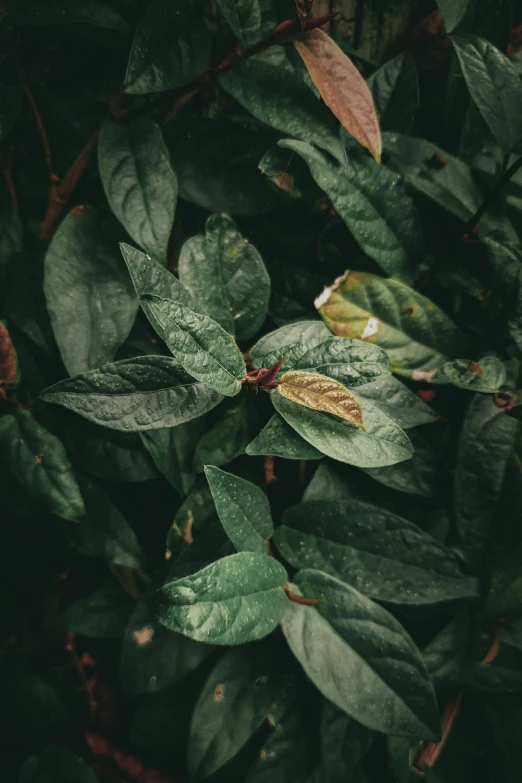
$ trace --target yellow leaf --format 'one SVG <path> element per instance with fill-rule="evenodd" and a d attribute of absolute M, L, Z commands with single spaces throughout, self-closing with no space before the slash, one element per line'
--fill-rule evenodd
<path fill-rule="evenodd" d="M 356 398 L 339 382 L 322 374 L 304 371 L 289 371 L 282 376 L 277 391 L 281 395 L 302 406 L 336 415 L 341 418 L 363 428 L 363 420 L 361 407 Z"/>
<path fill-rule="evenodd" d="M 322 98 L 347 131 L 362 145 L 370 151 L 376 160 L 380 162 L 382 150 L 382 140 L 376 111 L 371 93 L 362 76 L 348 57 L 326 33 L 319 29 L 314 29 L 301 34 L 294 44 L 305 64 L 311 78 L 320 93 Z"/>

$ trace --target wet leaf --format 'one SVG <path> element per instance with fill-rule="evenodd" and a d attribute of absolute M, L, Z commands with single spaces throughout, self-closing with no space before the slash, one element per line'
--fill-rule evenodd
<path fill-rule="evenodd" d="M 282 525 L 275 531 L 274 542 L 284 558 L 296 568 L 317 568 L 348 583 L 368 597 L 393 604 L 406 605 L 425 605 L 477 596 L 477 581 L 464 574 L 457 558 L 451 551 L 413 524 L 382 508 L 355 500 L 310 500 L 292 507 L 285 512 Z"/>
<path fill-rule="evenodd" d="M 154 429 L 181 424 L 202 415 L 216 406 L 222 399 L 220 394 L 188 376 L 174 359 L 162 356 L 143 356 L 106 365 L 99 370 L 95 370 L 58 383 L 42 392 L 41 398 L 46 401 L 65 406 L 91 421 L 109 428 L 126 431 Z"/>
<path fill-rule="evenodd" d="M 134 120 L 125 128 L 114 123 L 104 125 L 100 136 L 98 153 L 100 174 L 109 205 L 130 236 L 149 254 L 160 261 L 165 261 L 170 233 L 173 226 L 178 189 L 176 176 L 170 164 L 169 154 L 158 126 L 149 119 L 144 117 Z"/>
<path fill-rule="evenodd" d="M 37 423 L 29 411 L 21 410 L 13 415 L 6 415 L 0 418 L 0 453 L 10 467 L 15 476 L 29 494 L 35 497 L 53 513 L 65 519 L 75 522 L 81 521 L 85 514 L 85 508 L 73 470 L 62 443 L 50 432 Z"/>
<path fill-rule="evenodd" d="M 254 484 L 241 478 L 211 466 L 205 466 L 205 472 L 219 517 L 228 536 L 238 551 L 267 552 L 267 542 L 273 532 L 273 524 L 268 500 L 264 492 Z"/>
<path fill-rule="evenodd" d="M 251 456 L 259 455 L 281 457 L 296 460 L 317 460 L 322 458 L 323 454 L 299 435 L 280 415 L 274 414 L 256 438 L 250 442 L 246 448 L 246 453 Z"/>
<path fill-rule="evenodd" d="M 232 645 L 260 639 L 272 631 L 280 621 L 287 607 L 288 601 L 282 588 L 287 579 L 285 569 L 270 556 L 249 552 L 240 552 L 217 561 L 193 575 L 168 582 L 153 595 L 153 610 L 157 620 L 171 630 L 181 633 L 195 640 L 222 645 Z"/>
<path fill-rule="evenodd" d="M 144 431 L 140 433 L 141 440 L 153 459 L 156 466 L 167 479 L 177 490 L 183 496 L 187 495 L 196 480 L 196 474 L 192 467 L 195 448 L 204 431 L 204 420 L 199 417 L 186 423 L 173 427 Z"/>
<path fill-rule="evenodd" d="M 313 608 L 290 603 L 283 621 L 283 631 L 292 651 L 309 677 L 324 695 L 338 707 L 369 728 L 396 735 L 435 741 L 439 738 L 439 719 L 435 696 L 419 651 L 400 623 L 388 612 L 346 584 L 317 570 L 306 570 L 298 573 L 295 580 L 302 594 L 325 599 Z"/>
<path fill-rule="evenodd" d="M 450 359 L 465 355 L 468 351 L 467 340 L 446 314 L 433 303 L 413 289 L 395 280 L 384 279 L 371 274 L 348 271 L 324 292 L 316 301 L 320 314 L 328 327 L 337 335 L 370 341 L 382 347 L 388 354 L 393 372 L 412 379 L 437 382 L 436 370 Z"/>
<path fill-rule="evenodd" d="M 334 415 L 364 429 L 362 410 L 357 400 L 341 383 L 320 374 L 296 370 L 287 372 L 282 376 L 276 391 L 286 398 L 302 406 Z"/>
<path fill-rule="evenodd" d="M 436 413 L 413 392 L 409 389 L 397 378 L 391 375 L 386 375 L 374 381 L 358 386 L 356 394 L 359 398 L 370 400 L 400 427 L 405 430 L 418 426 L 436 421 L 437 417 Z"/>
<path fill-rule="evenodd" d="M 259 0 L 219 0 L 218 4 L 232 31 L 239 41 L 242 46 L 249 46 L 261 37 L 262 25 L 262 14 Z"/>
<path fill-rule="evenodd" d="M 372 153 L 376 160 L 380 162 L 382 147 L 379 125 L 371 93 L 359 71 L 349 58 L 323 30 L 317 28 L 303 33 L 294 41 L 294 45 L 302 58 L 313 82 L 318 89 L 323 100 L 347 131 Z"/>
<path fill-rule="evenodd" d="M 197 472 L 201 472 L 205 465 L 222 466 L 244 453 L 247 445 L 254 436 L 258 429 L 258 413 L 254 398 L 246 393 L 243 393 L 229 406 L 211 428 L 207 430 L 196 445 L 193 462 L 193 469 Z"/>
<path fill-rule="evenodd" d="M 124 266 L 110 237 L 99 224 L 97 213 L 91 206 L 80 206 L 72 210 L 57 230 L 45 256 L 44 293 L 54 333 L 64 365 L 71 376 L 91 370 L 113 360 L 117 350 L 129 334 L 139 306 Z"/>
<path fill-rule="evenodd" d="M 486 356 L 478 362 L 463 359 L 445 363 L 438 369 L 434 377 L 434 381 L 440 383 L 450 383 L 460 388 L 468 389 L 475 392 L 492 393 L 500 391 L 506 379 L 506 372 L 503 362 L 495 356 Z"/>

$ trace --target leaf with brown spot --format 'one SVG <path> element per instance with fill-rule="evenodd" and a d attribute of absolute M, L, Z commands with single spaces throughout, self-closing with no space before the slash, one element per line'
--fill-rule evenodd
<path fill-rule="evenodd" d="M 362 410 L 356 398 L 347 388 L 337 381 L 321 374 L 303 371 L 291 371 L 284 374 L 277 389 L 280 394 L 294 402 L 311 409 L 326 412 L 337 416 L 362 428 L 363 422 Z"/>
<path fill-rule="evenodd" d="M 16 383 L 18 371 L 17 366 L 16 353 L 7 328 L 4 323 L 0 321 L 0 386 L 9 386 Z"/>
<path fill-rule="evenodd" d="M 325 32 L 319 29 L 314 29 L 301 34 L 294 44 L 323 100 L 347 131 L 362 145 L 367 148 L 379 163 L 381 158 L 382 144 L 380 128 L 371 92 L 359 71 L 349 58 Z"/>

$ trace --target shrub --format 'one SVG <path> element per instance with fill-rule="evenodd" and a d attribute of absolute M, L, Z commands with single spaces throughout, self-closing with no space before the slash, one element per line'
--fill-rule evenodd
<path fill-rule="evenodd" d="M 308 2 L 237 0 L 192 3 L 175 0 L 11 0 L 2 6 L 1 164 L 4 183 L 0 215 L 0 479 L 3 527 L 2 656 L 3 772 L 21 783 L 223 781 L 310 783 L 519 780 L 522 637 L 521 429 L 522 257 L 519 250 L 522 152 L 522 89 L 513 3 L 428 2 L 379 65 L 337 36 L 334 16 L 314 16 Z"/>

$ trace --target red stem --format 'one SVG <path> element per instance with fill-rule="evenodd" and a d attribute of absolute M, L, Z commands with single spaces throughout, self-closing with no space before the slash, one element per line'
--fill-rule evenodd
<path fill-rule="evenodd" d="M 298 595 L 294 593 L 289 589 L 288 585 L 284 585 L 283 589 L 287 596 L 289 600 L 297 604 L 308 606 L 314 606 L 318 604 L 323 602 L 324 599 L 320 598 L 310 598 Z"/>
<path fill-rule="evenodd" d="M 11 209 L 14 214 L 18 214 L 19 210 L 19 206 L 18 199 L 12 176 L 12 163 L 13 151 L 11 149 L 5 162 L 5 164 L 2 168 L 2 174 L 11 203 Z"/>

